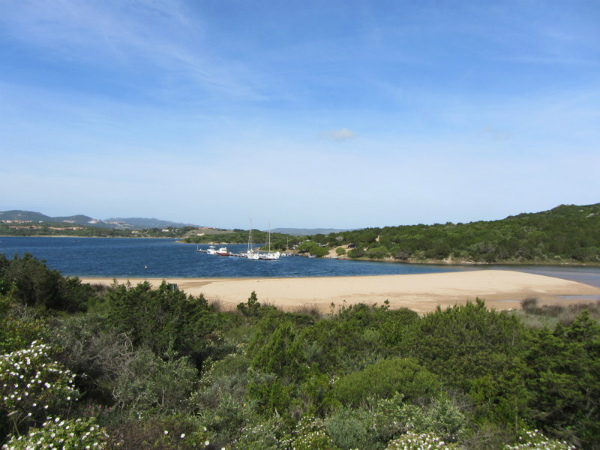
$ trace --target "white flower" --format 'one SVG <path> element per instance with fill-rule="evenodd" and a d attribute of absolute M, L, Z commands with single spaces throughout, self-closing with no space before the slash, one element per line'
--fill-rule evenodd
<path fill-rule="evenodd" d="M 185 433 L 182 433 L 180 437 L 181 439 L 185 438 Z"/>

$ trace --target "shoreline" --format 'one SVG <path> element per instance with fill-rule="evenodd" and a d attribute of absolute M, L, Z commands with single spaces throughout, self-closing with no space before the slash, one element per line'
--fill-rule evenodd
<path fill-rule="evenodd" d="M 573 260 L 569 261 L 558 262 L 545 260 L 539 261 L 535 260 L 518 262 L 519 261 L 502 261 L 490 262 L 472 261 L 452 258 L 448 259 L 434 260 L 429 259 L 425 260 L 398 260 L 391 258 L 378 259 L 360 258 L 341 258 L 334 256 L 331 254 L 323 257 L 323 259 L 343 259 L 366 262 L 375 262 L 395 264 L 420 265 L 461 266 L 471 267 L 502 266 L 526 266 L 563 267 L 584 267 L 599 268 L 600 263 L 592 262 L 577 262 Z M 67 238 L 90 239 L 167 239 L 175 240 L 177 244 L 194 245 L 243 245 L 243 243 L 214 242 L 210 243 L 188 243 L 183 241 L 181 237 L 145 236 L 87 236 L 65 235 L 46 235 L 26 236 L 4 235 L 0 234 L 0 238 Z M 295 256 L 302 256 L 298 255 L 291 253 Z"/>
<path fill-rule="evenodd" d="M 492 262 L 472 261 L 452 258 L 448 259 L 434 260 L 429 259 L 425 260 L 397 260 L 392 258 L 372 259 L 362 257 L 358 258 L 339 258 L 335 256 L 327 255 L 322 259 L 345 259 L 354 261 L 373 262 L 396 264 L 419 265 L 460 266 L 474 267 L 499 266 L 534 266 L 557 267 L 587 267 L 596 268 L 600 267 L 600 262 L 577 262 L 573 260 L 560 262 L 545 260 L 513 261 L 498 261 Z M 165 240 L 169 239 L 174 240 L 179 244 L 190 245 L 244 245 L 244 243 L 218 242 L 204 243 L 188 243 L 183 241 L 181 237 L 145 236 L 88 236 L 66 235 L 46 235 L 26 236 L 4 235 L 0 234 L 0 238 L 62 238 L 93 239 L 154 239 Z M 289 255 L 298 256 L 303 256 L 292 253 Z"/>
<path fill-rule="evenodd" d="M 600 300 L 600 288 L 585 284 L 556 277 L 505 270 L 477 270 L 473 271 L 424 274 L 297 278 L 157 278 L 121 277 L 113 278 L 88 276 L 79 278 L 83 283 L 110 285 L 116 280 L 120 285 L 129 282 L 133 285 L 147 281 L 154 287 L 159 286 L 163 280 L 174 285 L 189 295 L 197 296 L 201 294 L 210 302 L 218 302 L 223 309 L 235 309 L 237 304 L 246 302 L 254 290 L 260 303 L 276 306 L 284 310 L 293 311 L 308 307 L 324 312 L 330 311 L 332 303 L 337 307 L 359 303 L 383 305 L 387 299 L 391 309 L 408 308 L 422 314 L 434 311 L 438 306 L 445 308 L 475 300 L 479 298 L 484 300 L 488 308 L 500 310 L 519 309 L 521 300 L 530 297 L 537 297 L 540 305 L 562 305 L 594 302 Z"/>

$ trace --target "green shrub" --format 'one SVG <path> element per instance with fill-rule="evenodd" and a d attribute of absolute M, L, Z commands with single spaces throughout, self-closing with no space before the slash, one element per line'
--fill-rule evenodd
<path fill-rule="evenodd" d="M 252 362 L 252 367 L 267 373 L 273 373 L 283 377 L 288 377 L 294 379 L 299 379 L 305 370 L 304 356 L 302 349 L 302 341 L 294 324 L 290 320 L 280 325 L 271 335 L 265 344 L 255 355 Z"/>
<path fill-rule="evenodd" d="M 177 414 L 173 415 L 124 419 L 107 427 L 110 436 L 109 449 L 114 450 L 188 450 L 221 448 L 221 446 L 215 446 L 215 436 L 207 428 L 200 417 L 187 414 Z"/>
<path fill-rule="evenodd" d="M 114 327 L 117 331 L 129 334 L 135 347 L 146 347 L 163 357 L 170 348 L 183 356 L 189 356 L 197 368 L 201 368 L 202 362 L 210 357 L 215 358 L 221 357 L 234 349 L 220 337 L 218 330 L 223 328 L 228 317 L 224 314 L 217 312 L 202 295 L 197 297 L 189 296 L 177 289 L 172 289 L 164 280 L 156 290 L 147 282 L 140 283 L 134 287 L 129 284 L 112 286 L 107 294 L 108 312 L 107 325 Z"/>
<path fill-rule="evenodd" d="M 197 385 L 198 377 L 197 370 L 191 365 L 186 357 L 177 358 L 173 352 L 167 352 L 168 360 L 163 360 L 147 349 L 143 349 L 135 355 L 124 369 L 122 374 L 115 382 L 113 393 L 116 402 L 119 408 L 129 410 L 137 416 L 150 412 L 162 414 L 167 413 L 180 413 L 189 410 L 191 396 Z"/>
<path fill-rule="evenodd" d="M 289 432 L 281 417 L 276 415 L 267 418 L 257 415 L 252 423 L 245 424 L 239 431 L 239 436 L 231 442 L 231 448 L 249 450 L 278 450 L 285 447 L 285 443 L 290 441 Z"/>
<path fill-rule="evenodd" d="M 251 317 L 257 317 L 260 313 L 261 305 L 258 301 L 258 299 L 255 291 L 252 292 L 246 303 L 239 303 L 237 306 L 237 310 L 241 312 L 244 316 Z"/>
<path fill-rule="evenodd" d="M 376 247 L 372 247 L 367 250 L 366 255 L 368 258 L 377 259 L 382 259 L 388 256 L 390 254 L 389 253 L 388 249 L 382 246 L 378 246 Z"/>
<path fill-rule="evenodd" d="M 379 361 L 367 367 L 363 370 L 342 377 L 334 386 L 334 396 L 345 405 L 358 405 L 369 397 L 382 398 L 389 398 L 400 392 L 409 401 L 435 393 L 439 389 L 440 384 L 436 376 L 420 365 L 413 359 L 393 358 Z"/>
<path fill-rule="evenodd" d="M 351 250 L 348 252 L 348 256 L 351 258 L 359 258 L 365 256 L 366 252 L 365 252 L 364 248 L 360 247 L 355 247 L 355 248 Z"/>
<path fill-rule="evenodd" d="M 334 444 L 342 449 L 373 449 L 377 448 L 376 436 L 372 412 L 366 409 L 360 408 L 344 408 L 339 409 L 325 419 L 325 428 L 328 436 L 330 436 Z"/>
<path fill-rule="evenodd" d="M 33 341 L 42 339 L 47 336 L 45 322 L 36 314 L 34 310 L 14 300 L 10 292 L 5 295 L 0 294 L 0 354 L 8 353 L 25 348 L 30 345 Z"/>
<path fill-rule="evenodd" d="M 120 333 L 112 327 L 106 327 L 103 320 L 94 313 L 89 312 L 84 315 L 67 316 L 51 322 L 53 333 L 50 337 L 53 344 L 62 349 L 60 359 L 67 367 L 78 375 L 78 385 L 87 401 L 94 401 L 110 406 L 114 401 L 112 393 L 116 382 L 129 368 L 130 363 L 136 356 L 132 341 L 126 333 Z"/>
<path fill-rule="evenodd" d="M 91 286 L 82 284 L 78 278 L 63 278 L 58 271 L 49 269 L 44 262 L 39 260 L 27 253 L 22 258 L 17 255 L 11 260 L 7 259 L 4 254 L 0 254 L 0 280 L 2 284 L 2 293 L 11 292 L 14 299 L 23 304 L 28 306 L 72 312 L 85 311 L 88 303 L 93 296 L 93 290 Z"/>

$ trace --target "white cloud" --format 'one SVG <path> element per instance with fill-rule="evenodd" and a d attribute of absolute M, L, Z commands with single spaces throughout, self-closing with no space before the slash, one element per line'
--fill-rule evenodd
<path fill-rule="evenodd" d="M 342 128 L 337 130 L 330 130 L 319 133 L 320 137 L 327 139 L 330 139 L 336 141 L 343 141 L 352 140 L 357 138 L 357 134 L 353 131 L 346 128 Z"/>

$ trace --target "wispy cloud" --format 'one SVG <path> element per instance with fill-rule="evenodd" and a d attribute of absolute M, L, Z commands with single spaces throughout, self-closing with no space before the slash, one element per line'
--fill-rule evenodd
<path fill-rule="evenodd" d="M 0 21 L 10 39 L 31 47 L 31 54 L 38 53 L 40 59 L 64 69 L 81 65 L 101 68 L 104 74 L 128 73 L 128 78 L 139 78 L 132 87 L 138 90 L 145 89 L 147 94 L 165 89 L 176 98 L 190 94 L 206 98 L 215 94 L 240 100 L 264 100 L 265 85 L 260 75 L 242 61 L 219 57 L 218 44 L 207 30 L 208 26 L 202 16 L 187 11 L 188 5 L 182 2 L 135 2 L 131 3 L 109 2 L 76 2 L 65 0 L 50 3 L 25 0 L 6 10 Z M 113 81 L 124 82 L 122 75 L 112 75 Z"/>
<path fill-rule="evenodd" d="M 340 128 L 342 129 L 329 130 L 320 132 L 319 135 L 321 138 L 328 139 L 335 141 L 340 142 L 356 139 L 358 136 L 355 132 L 347 128 Z"/>

